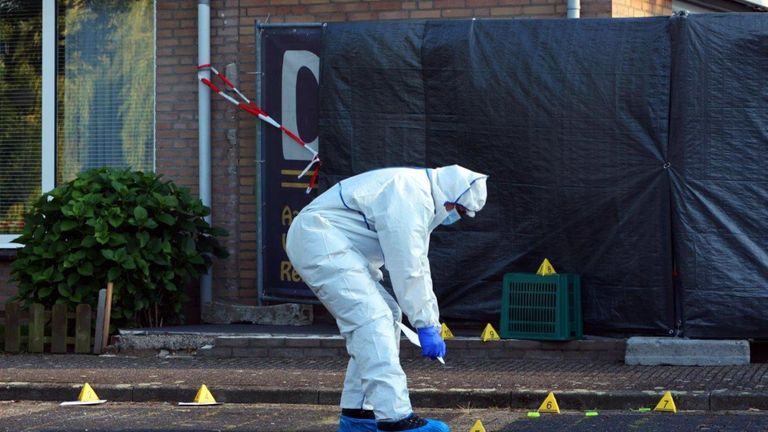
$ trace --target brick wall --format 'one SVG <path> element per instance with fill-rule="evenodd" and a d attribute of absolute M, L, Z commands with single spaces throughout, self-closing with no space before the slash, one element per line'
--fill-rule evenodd
<path fill-rule="evenodd" d="M 566 0 L 217 0 L 211 2 L 211 63 L 235 80 L 246 95 L 255 96 L 255 69 L 254 22 L 258 20 L 272 22 L 323 22 L 365 20 L 479 18 L 560 18 L 566 15 Z M 230 258 L 216 262 L 214 268 L 214 298 L 237 299 L 244 303 L 255 304 L 257 300 L 256 283 L 255 120 L 249 115 L 239 112 L 220 98 L 212 97 L 212 165 L 213 223 L 231 232 L 226 244 L 231 253 Z M 157 31 L 156 170 L 179 185 L 189 187 L 194 194 L 198 193 L 197 55 L 197 0 L 157 0 Z M 581 17 L 671 15 L 671 0 L 581 0 Z M 9 280 L 9 263 L 0 261 L 0 301 L 16 292 Z M 192 283 L 190 295 L 196 296 L 197 285 Z"/>
<path fill-rule="evenodd" d="M 198 164 L 197 1 L 172 1 L 158 0 L 157 5 L 157 122 L 156 170 L 181 186 L 189 187 L 194 194 L 198 194 Z M 246 149 L 240 147 L 239 121 L 236 111 L 220 98 L 212 97 L 211 135 L 212 223 L 231 232 L 225 243 L 231 255 L 228 259 L 217 261 L 214 270 L 214 298 L 243 298 L 255 302 L 255 203 L 254 196 L 255 174 L 253 144 Z M 223 72 L 226 64 L 238 62 L 238 8 L 235 2 L 211 2 L 220 6 L 211 10 L 211 63 Z M 252 253 L 251 264 L 239 265 L 244 255 L 247 261 L 249 249 Z M 190 284 L 190 295 L 197 297 L 197 284 Z M 252 216 L 241 227 L 244 211 Z M 245 118 L 241 128 L 252 127 Z M 245 292 L 238 292 L 241 286 Z M 236 5 L 228 8 L 229 3 Z"/>
<path fill-rule="evenodd" d="M 481 18 L 558 18 L 566 16 L 566 0 L 423 0 L 402 1 L 380 0 L 367 1 L 347 0 L 240 0 L 241 18 L 241 35 L 245 35 L 244 30 L 252 31 L 253 19 L 267 20 L 272 23 L 287 22 L 318 22 L 411 19 L 443 19 L 476 17 Z M 582 0 L 582 17 L 611 17 L 610 0 Z"/>
<path fill-rule="evenodd" d="M 637 17 L 660 16 L 668 16 L 672 15 L 672 5 L 670 1 L 666 0 L 612 0 L 612 17 Z"/>

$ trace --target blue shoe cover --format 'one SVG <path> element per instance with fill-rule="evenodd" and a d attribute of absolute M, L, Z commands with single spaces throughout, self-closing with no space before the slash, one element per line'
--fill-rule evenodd
<path fill-rule="evenodd" d="M 418 422 L 419 420 L 427 422 L 424 426 L 408 428 L 407 427 L 402 429 L 398 428 L 397 429 L 389 427 L 379 427 L 376 432 L 386 432 L 389 430 L 400 430 L 410 432 L 450 432 L 448 425 L 438 420 L 424 418 L 420 418 L 417 416 L 413 415 L 408 418 L 415 418 Z"/>
<path fill-rule="evenodd" d="M 372 419 L 359 419 L 342 415 L 340 416 L 338 432 L 376 432 L 376 420 Z"/>
<path fill-rule="evenodd" d="M 423 419 L 427 421 L 427 425 L 411 430 L 413 432 L 450 432 L 448 425 L 438 420 L 432 419 Z"/>

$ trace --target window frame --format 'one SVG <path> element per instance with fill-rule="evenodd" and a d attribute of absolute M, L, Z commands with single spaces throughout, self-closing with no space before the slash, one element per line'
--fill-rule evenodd
<path fill-rule="evenodd" d="M 56 71 L 55 67 L 56 57 L 56 0 L 42 0 L 42 67 L 41 148 L 41 191 L 46 192 L 52 190 L 55 186 L 55 126 L 56 104 Z M 20 236 L 16 234 L 0 234 L 0 249 L 15 249 L 24 246 L 13 241 Z"/>

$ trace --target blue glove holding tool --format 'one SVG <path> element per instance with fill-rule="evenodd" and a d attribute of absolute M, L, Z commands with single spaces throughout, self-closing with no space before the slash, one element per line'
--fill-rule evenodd
<path fill-rule="evenodd" d="M 422 356 L 436 359 L 439 357 L 444 357 L 446 353 L 446 345 L 440 333 L 440 327 L 432 327 L 418 328 L 417 332 L 422 351 Z"/>

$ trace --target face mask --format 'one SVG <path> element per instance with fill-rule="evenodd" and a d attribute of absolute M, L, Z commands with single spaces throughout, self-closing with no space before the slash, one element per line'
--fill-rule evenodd
<path fill-rule="evenodd" d="M 460 220 L 462 218 L 461 217 L 456 209 L 454 208 L 453 210 L 449 211 L 447 216 L 441 224 L 444 225 L 450 225 Z"/>

